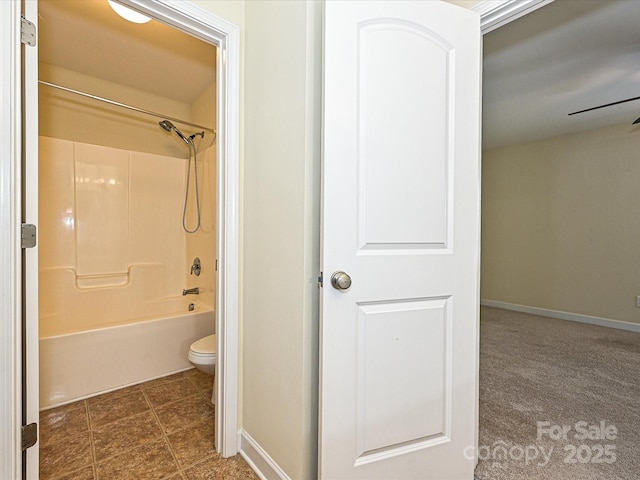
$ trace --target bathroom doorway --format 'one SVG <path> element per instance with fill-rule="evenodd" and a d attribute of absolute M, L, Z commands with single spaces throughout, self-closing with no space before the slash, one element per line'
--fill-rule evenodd
<path fill-rule="evenodd" d="M 201 337 L 214 333 L 216 265 L 216 149 L 215 145 L 216 47 L 148 17 L 147 23 L 134 23 L 119 16 L 108 3 L 40 0 L 39 103 L 39 259 L 40 409 L 50 408 L 67 402 L 188 368 L 184 349 Z"/>
<path fill-rule="evenodd" d="M 236 169 L 237 149 L 228 139 L 237 137 L 237 111 L 230 115 L 229 100 L 237 99 L 237 87 L 228 81 L 233 54 L 223 63 L 217 47 L 229 48 L 233 35 L 221 30 L 217 37 L 206 31 L 198 34 L 203 41 L 155 20 L 141 25 L 127 24 L 104 2 L 39 2 L 40 40 L 39 111 L 40 195 L 39 243 L 40 327 L 40 371 L 35 380 L 28 372 L 27 383 L 41 383 L 40 408 L 47 408 L 190 368 L 185 356 L 192 342 L 226 325 L 224 314 L 234 310 L 234 304 L 221 302 L 230 298 L 225 285 L 233 266 L 234 249 L 224 242 L 229 229 L 225 220 L 238 204 L 228 205 L 236 194 L 233 187 L 223 190 L 217 187 Z M 165 14 L 189 31 L 188 15 L 151 3 L 145 7 L 157 19 Z M 169 119 L 177 128 L 166 133 L 157 123 Z M 218 395 L 217 417 L 224 418 L 224 395 Z M 177 132 L 187 138 L 195 134 L 193 153 Z M 159 62 L 163 49 L 175 58 Z M 151 31 L 147 37 L 135 28 L 146 25 Z M 219 421 L 216 438 L 224 440 L 223 427 Z M 176 78 L 175 72 L 192 72 L 192 77 Z M 201 275 L 196 276 L 195 259 L 199 259 Z M 217 125 L 219 118 L 231 121 Z M 38 291 L 27 287 L 27 295 Z M 117 353 L 108 359 L 106 351 Z M 33 390 L 29 402 L 33 411 Z"/>

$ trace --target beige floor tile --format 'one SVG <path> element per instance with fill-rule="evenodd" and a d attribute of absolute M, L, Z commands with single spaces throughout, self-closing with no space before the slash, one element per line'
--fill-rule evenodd
<path fill-rule="evenodd" d="M 199 462 L 209 456 L 215 454 L 214 444 L 214 419 L 210 418 L 205 421 L 168 435 L 169 442 L 181 467 L 185 467 Z"/>
<path fill-rule="evenodd" d="M 159 480 L 179 473 L 178 467 L 168 447 L 163 440 L 159 440 L 111 458 L 97 463 L 96 470 L 98 480 Z"/>
<path fill-rule="evenodd" d="M 206 392 L 210 398 L 212 390 L 214 377 L 196 369 L 193 369 L 185 372 L 185 377 L 192 381 L 196 387 L 200 390 Z"/>
<path fill-rule="evenodd" d="M 103 399 L 102 401 L 88 402 L 89 417 L 91 424 L 91 428 L 93 429 L 120 419 L 150 410 L 150 408 L 141 390 L 122 396 Z"/>
<path fill-rule="evenodd" d="M 86 432 L 69 436 L 62 441 L 54 444 L 50 444 L 40 448 L 40 480 L 44 480 L 56 478 L 62 475 L 92 464 L 91 446 L 90 441 L 89 432 Z"/>
<path fill-rule="evenodd" d="M 180 472 L 178 473 L 170 476 L 163 479 L 161 480 L 185 480 L 185 479 L 184 475 Z"/>
<path fill-rule="evenodd" d="M 84 400 L 60 407 L 41 412 L 39 416 L 39 435 L 40 445 L 43 446 L 63 440 L 70 436 L 85 432 L 89 430 L 86 406 Z"/>
<path fill-rule="evenodd" d="M 86 400 L 88 404 L 97 403 L 101 403 L 108 400 L 112 400 L 120 397 L 128 395 L 135 392 L 139 392 L 141 390 L 141 386 L 139 385 L 135 385 L 119 389 L 90 398 Z"/>
<path fill-rule="evenodd" d="M 213 449 L 214 431 L 214 407 L 210 402 L 213 377 L 193 369 L 187 371 L 47 411 L 41 413 L 41 480 L 147 480 L 258 479 L 249 467 L 239 456 L 229 459 L 220 458 Z"/>
<path fill-rule="evenodd" d="M 158 378 L 141 384 L 141 387 L 146 390 L 162 384 L 175 381 L 184 377 L 185 372 L 181 372 L 167 376 Z"/>
<path fill-rule="evenodd" d="M 171 433 L 182 429 L 189 425 L 205 420 L 212 419 L 214 412 L 213 405 L 205 399 L 199 393 L 194 396 L 189 397 L 177 402 L 159 407 L 155 409 L 156 414 L 165 432 Z"/>
<path fill-rule="evenodd" d="M 197 393 L 198 391 L 192 382 L 183 377 L 174 381 L 162 383 L 149 387 L 144 387 L 145 394 L 154 408 L 191 396 Z"/>
<path fill-rule="evenodd" d="M 61 477 L 56 478 L 56 480 L 95 480 L 93 466 L 89 467 L 86 467 L 68 474 Z"/>
<path fill-rule="evenodd" d="M 245 461 L 239 455 L 226 459 L 224 459 L 217 454 L 209 458 L 203 462 L 187 469 L 183 472 L 186 480 L 230 480 L 249 479 L 253 480 L 258 478 Z"/>
<path fill-rule="evenodd" d="M 151 441 L 162 437 L 162 430 L 151 410 L 129 417 L 125 418 L 97 428 L 92 431 L 93 441 L 96 461 L 98 462 L 107 458 L 121 454 Z"/>

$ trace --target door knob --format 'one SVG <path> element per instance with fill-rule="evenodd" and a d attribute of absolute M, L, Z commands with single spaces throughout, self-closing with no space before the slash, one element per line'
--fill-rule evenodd
<path fill-rule="evenodd" d="M 335 271 L 331 277 L 331 283 L 334 288 L 338 290 L 346 290 L 350 287 L 352 282 L 350 276 L 346 273 L 342 271 Z"/>

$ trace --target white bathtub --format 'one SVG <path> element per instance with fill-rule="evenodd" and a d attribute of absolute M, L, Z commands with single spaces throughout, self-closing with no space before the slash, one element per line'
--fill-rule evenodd
<path fill-rule="evenodd" d="M 215 318 L 213 309 L 199 303 L 191 296 L 162 300 L 162 308 L 170 307 L 174 313 L 142 321 L 79 332 L 40 338 L 40 408 L 44 409 L 185 370 L 192 367 L 187 358 L 189 347 L 194 341 L 215 332 Z M 194 302 L 195 310 L 189 313 L 188 306 Z"/>

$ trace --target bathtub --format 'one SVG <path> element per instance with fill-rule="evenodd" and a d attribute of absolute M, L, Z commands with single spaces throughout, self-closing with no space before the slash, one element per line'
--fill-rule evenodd
<path fill-rule="evenodd" d="M 215 316 L 212 308 L 191 297 L 180 297 L 158 300 L 152 310 L 146 309 L 142 320 L 100 328 L 58 335 L 40 336 L 40 408 L 45 409 L 192 368 L 187 357 L 191 342 L 215 332 Z M 152 311 L 171 311 L 171 314 L 158 314 L 150 319 L 148 314 Z M 189 311 L 189 304 L 193 304 L 193 311 Z"/>

